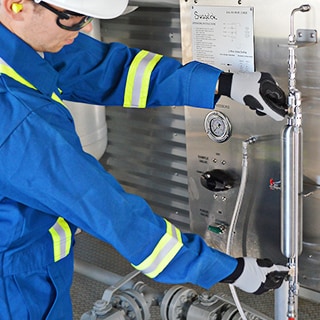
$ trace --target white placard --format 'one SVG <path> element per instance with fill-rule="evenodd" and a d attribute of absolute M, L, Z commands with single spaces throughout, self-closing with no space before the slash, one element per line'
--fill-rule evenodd
<path fill-rule="evenodd" d="M 212 6 L 192 6 L 191 12 L 192 20 L 192 38 L 193 60 L 204 62 L 219 68 L 225 71 L 234 72 L 250 72 L 254 71 L 254 47 L 253 24 L 253 7 L 234 7 Z"/>

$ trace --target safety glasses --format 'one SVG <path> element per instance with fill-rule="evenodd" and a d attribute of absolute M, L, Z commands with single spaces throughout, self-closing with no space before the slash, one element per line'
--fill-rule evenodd
<path fill-rule="evenodd" d="M 92 17 L 86 16 L 83 15 L 72 11 L 66 10 L 60 11 L 56 9 L 47 3 L 42 1 L 41 0 L 38 4 L 49 10 L 54 13 L 58 16 L 56 22 L 59 27 L 65 30 L 72 31 L 78 31 L 83 28 L 90 23 L 93 19 Z M 73 22 L 77 20 L 79 21 L 74 23 Z"/>

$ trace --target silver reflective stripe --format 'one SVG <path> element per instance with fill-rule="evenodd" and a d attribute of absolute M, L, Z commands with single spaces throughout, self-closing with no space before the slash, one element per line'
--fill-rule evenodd
<path fill-rule="evenodd" d="M 59 217 L 56 222 L 49 230 L 50 233 L 52 237 L 53 242 L 54 260 L 56 262 L 67 256 L 69 254 L 71 246 L 71 240 L 72 234 L 69 226 L 67 222 L 61 217 Z"/>
<path fill-rule="evenodd" d="M 140 270 L 145 274 L 151 278 L 153 278 L 159 275 L 172 260 L 183 246 L 180 230 L 166 220 L 167 228 L 166 232 L 157 244 L 155 248 L 151 254 L 142 262 L 137 266 L 133 266 L 137 269 Z"/>
<path fill-rule="evenodd" d="M 0 64 L 8 65 L 4 60 L 0 57 Z"/>
<path fill-rule="evenodd" d="M 157 54 L 142 50 L 136 56 L 132 62 L 128 73 L 125 91 L 124 102 L 124 107 L 132 107 L 145 108 L 146 106 L 148 94 L 150 80 L 153 69 L 162 57 L 162 55 Z"/>

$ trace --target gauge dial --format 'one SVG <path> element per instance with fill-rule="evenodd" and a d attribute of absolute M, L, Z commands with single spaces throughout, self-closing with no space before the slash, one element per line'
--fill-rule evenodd
<path fill-rule="evenodd" d="M 231 124 L 227 116 L 222 113 L 223 112 L 217 111 L 211 111 L 206 117 L 204 123 L 205 130 L 210 139 L 211 139 L 216 142 L 221 143 L 227 140 L 231 135 Z"/>

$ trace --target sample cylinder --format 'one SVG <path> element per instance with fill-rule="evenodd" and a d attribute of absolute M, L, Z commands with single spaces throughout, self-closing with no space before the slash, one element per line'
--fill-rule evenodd
<path fill-rule="evenodd" d="M 288 258 L 296 257 L 302 252 L 302 199 L 303 195 L 302 162 L 302 130 L 301 126 L 288 125 L 283 128 L 282 134 L 281 149 L 282 153 L 281 184 L 281 228 L 282 232 L 281 239 L 281 250 L 284 256 Z"/>

